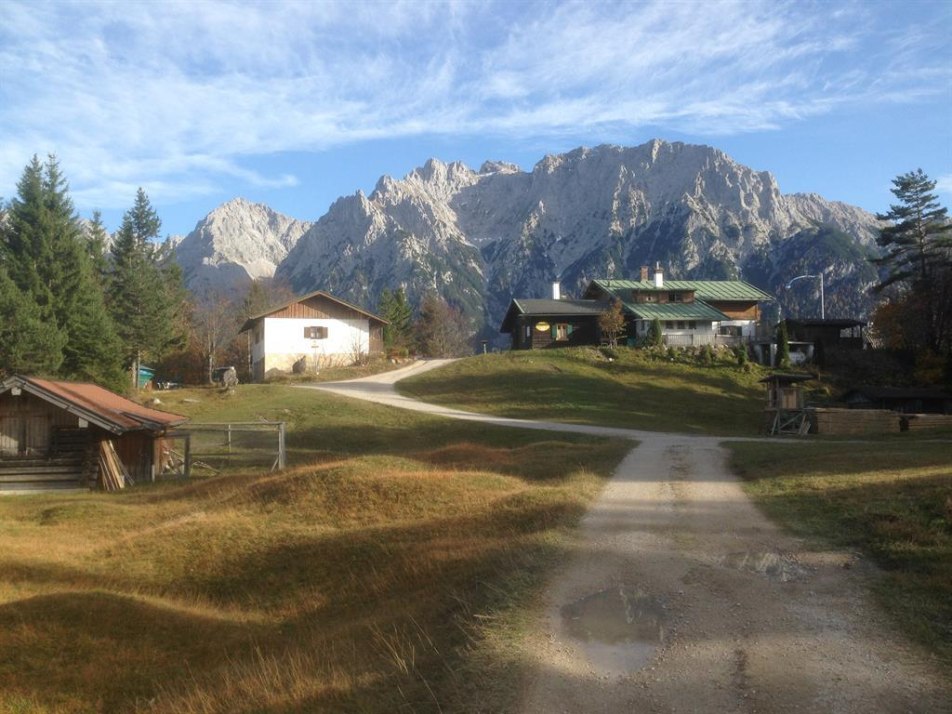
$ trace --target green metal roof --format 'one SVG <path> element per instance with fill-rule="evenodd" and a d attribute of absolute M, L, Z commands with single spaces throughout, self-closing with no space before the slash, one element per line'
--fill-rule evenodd
<path fill-rule="evenodd" d="M 682 290 L 693 290 L 697 299 L 708 301 L 754 301 L 758 302 L 774 300 L 773 296 L 743 281 L 735 280 L 699 280 L 664 280 L 662 288 L 656 288 L 653 281 L 645 281 L 606 279 L 599 279 L 592 282 L 607 292 L 616 294 L 620 291 L 668 292 Z"/>
<path fill-rule="evenodd" d="M 692 303 L 630 303 L 625 305 L 625 311 L 641 320 L 686 320 L 709 321 L 720 321 L 730 319 L 725 315 L 702 301 L 696 301 Z"/>

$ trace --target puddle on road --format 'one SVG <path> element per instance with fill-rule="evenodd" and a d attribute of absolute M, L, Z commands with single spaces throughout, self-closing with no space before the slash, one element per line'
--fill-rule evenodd
<path fill-rule="evenodd" d="M 729 554 L 722 559 L 721 563 L 724 567 L 758 574 L 784 582 L 801 580 L 809 575 L 809 570 L 801 565 L 791 556 L 775 552 L 763 552 L 743 551 Z"/>
<path fill-rule="evenodd" d="M 664 642 L 666 613 L 657 599 L 637 591 L 632 592 L 623 587 L 615 587 L 592 594 L 561 608 L 564 631 L 580 643 L 590 662 L 600 674 L 621 675 L 637 671 L 649 662 L 660 644 Z"/>

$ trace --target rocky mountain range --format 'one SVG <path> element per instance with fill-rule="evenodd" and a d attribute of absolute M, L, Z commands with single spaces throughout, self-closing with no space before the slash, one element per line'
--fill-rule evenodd
<path fill-rule="evenodd" d="M 823 275 L 827 317 L 865 317 L 871 306 L 868 289 L 878 278 L 867 258 L 875 252 L 879 224 L 871 213 L 812 194 L 783 195 L 771 174 L 746 168 L 715 148 L 656 140 L 637 147 L 600 146 L 544 157 L 529 173 L 507 163 L 487 162 L 477 171 L 459 163 L 446 164 L 434 159 L 399 180 L 384 175 L 369 196 L 361 192 L 336 200 L 326 214 L 311 224 L 281 216 L 264 206 L 234 200 L 213 211 L 174 250 L 193 291 L 225 287 L 272 275 L 300 293 L 322 289 L 374 310 L 381 290 L 403 287 L 414 304 L 432 290 L 462 309 L 475 328 L 493 336 L 512 297 L 547 297 L 552 281 L 560 281 L 565 295 L 579 294 L 590 279 L 601 277 L 636 277 L 642 265 L 662 264 L 668 277 L 682 279 L 741 278 L 776 295 L 784 316 L 819 317 L 817 280 L 802 280 L 787 288 L 790 279 L 803 274 Z"/>

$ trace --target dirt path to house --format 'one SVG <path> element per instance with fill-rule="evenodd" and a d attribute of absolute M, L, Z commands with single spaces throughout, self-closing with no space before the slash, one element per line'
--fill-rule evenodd
<path fill-rule="evenodd" d="M 519 427 L 622 436 L 638 440 L 574 535 L 574 554 L 553 577 L 525 651 L 534 672 L 525 690 L 520 711 L 524 714 L 638 712 L 952 712 L 952 685 L 949 674 L 894 630 L 867 594 L 872 567 L 848 552 L 818 552 L 779 530 L 752 505 L 727 467 L 726 454 L 718 439 L 487 417 L 422 403 L 397 395 L 392 386 L 398 379 L 444 364 L 435 360 L 371 378 L 314 387 L 325 391 L 445 416 Z"/>

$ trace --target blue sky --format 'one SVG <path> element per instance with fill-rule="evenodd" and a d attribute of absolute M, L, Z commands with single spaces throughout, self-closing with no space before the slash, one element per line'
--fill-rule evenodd
<path fill-rule="evenodd" d="M 239 195 L 299 219 L 317 220 L 336 197 L 371 190 L 381 174 L 400 177 L 432 157 L 478 167 L 485 160 L 509 160 L 528 170 L 546 154 L 605 143 L 636 145 L 654 138 L 712 145 L 752 168 L 773 172 L 783 192 L 813 192 L 875 211 L 887 210 L 894 176 L 919 167 L 940 183 L 941 201 L 952 205 L 952 2 L 909 0 L 897 2 L 660 1 L 630 2 L 424 2 L 210 2 L 56 2 L 0 0 L 0 198 L 12 198 L 24 167 L 34 154 L 58 156 L 79 214 L 88 217 L 97 207 L 113 231 L 141 185 L 163 220 L 163 234 L 186 234 L 213 208 Z"/>

